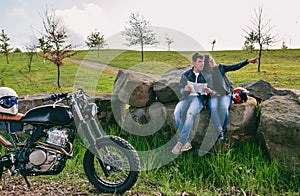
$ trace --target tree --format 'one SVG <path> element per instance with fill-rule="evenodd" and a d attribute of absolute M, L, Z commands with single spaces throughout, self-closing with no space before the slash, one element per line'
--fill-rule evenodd
<path fill-rule="evenodd" d="M 244 48 L 247 50 L 250 50 L 251 52 L 255 49 L 254 44 L 255 43 L 257 42 L 258 38 L 257 33 L 255 31 L 251 30 L 245 37 L 246 40 L 244 44 Z"/>
<path fill-rule="evenodd" d="M 47 9 L 46 11 L 43 20 L 43 24 L 45 32 L 44 36 L 46 41 L 49 45 L 51 49 L 50 50 L 50 51 L 46 53 L 45 57 L 52 62 L 57 66 L 57 82 L 58 88 L 61 88 L 60 81 L 60 67 L 64 65 L 63 60 L 64 59 L 71 56 L 75 55 L 75 52 L 71 50 L 72 48 L 72 44 L 68 43 L 67 42 L 68 35 L 65 27 L 62 23 L 62 21 L 56 18 L 54 10 L 50 13 L 49 14 Z"/>
<path fill-rule="evenodd" d="M 243 50 L 245 50 L 249 51 L 250 49 L 251 52 L 255 49 L 253 44 L 252 44 L 248 41 L 246 40 L 244 43 Z"/>
<path fill-rule="evenodd" d="M 9 64 L 9 62 L 8 55 L 12 53 L 11 52 L 13 49 L 9 47 L 11 45 L 7 42 L 11 39 L 7 36 L 7 33 L 6 35 L 3 28 L 2 31 L 0 35 L 0 53 L 1 53 L 5 54 L 6 58 L 6 63 Z"/>
<path fill-rule="evenodd" d="M 216 42 L 216 40 L 214 39 L 211 44 L 212 44 L 212 52 L 214 50 L 214 46 Z"/>
<path fill-rule="evenodd" d="M 275 42 L 275 36 L 271 35 L 272 26 L 271 28 L 270 26 L 270 22 L 265 22 L 263 21 L 263 17 L 262 15 L 263 11 L 262 7 L 260 7 L 256 10 L 255 11 L 255 17 L 251 20 L 252 26 L 248 26 L 247 30 L 244 30 L 247 34 L 246 38 L 251 36 L 252 33 L 254 33 L 255 41 L 255 43 L 258 43 L 259 47 L 259 53 L 258 72 L 260 72 L 261 58 L 263 49 L 263 45 L 266 45 Z"/>
<path fill-rule="evenodd" d="M 28 45 L 25 47 L 26 53 L 29 57 L 29 62 L 28 67 L 30 73 L 31 70 L 32 60 L 34 55 L 36 54 L 36 50 L 37 46 L 33 45 Z"/>
<path fill-rule="evenodd" d="M 166 43 L 168 46 L 168 51 L 170 51 L 170 48 L 171 44 L 175 41 L 170 37 L 168 35 L 167 33 L 165 36 Z"/>
<path fill-rule="evenodd" d="M 42 37 L 38 39 L 39 43 L 40 44 L 36 47 L 39 48 L 41 50 L 43 59 L 43 64 L 45 64 L 46 57 L 47 55 L 51 50 L 51 46 L 48 41 L 48 39 L 47 41 L 43 35 Z"/>
<path fill-rule="evenodd" d="M 285 42 L 284 40 L 282 43 L 281 49 L 285 49 L 284 50 L 288 49 L 288 47 Z"/>
<path fill-rule="evenodd" d="M 101 33 L 97 31 L 92 32 L 87 38 L 87 41 L 85 41 L 86 45 L 91 49 L 96 49 L 98 52 L 98 56 L 99 58 L 99 54 L 100 48 L 103 48 L 105 42 L 104 37 L 104 35 L 101 35 Z"/>
<path fill-rule="evenodd" d="M 129 21 L 128 22 L 130 26 L 129 28 L 125 27 L 125 31 L 122 31 L 122 35 L 123 35 L 127 36 L 126 40 L 130 43 L 127 44 L 130 46 L 140 44 L 141 46 L 141 60 L 143 63 L 144 57 L 144 46 L 147 45 L 153 45 L 159 42 L 157 40 L 156 42 L 155 34 L 149 27 L 149 21 L 145 20 L 143 16 L 138 13 L 132 13 L 129 17 Z"/>

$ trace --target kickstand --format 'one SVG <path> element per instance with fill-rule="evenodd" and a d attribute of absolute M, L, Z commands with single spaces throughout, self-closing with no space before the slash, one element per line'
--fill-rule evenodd
<path fill-rule="evenodd" d="M 23 175 L 23 177 L 28 187 L 29 190 L 30 188 L 30 184 L 27 178 L 27 176 Z"/>

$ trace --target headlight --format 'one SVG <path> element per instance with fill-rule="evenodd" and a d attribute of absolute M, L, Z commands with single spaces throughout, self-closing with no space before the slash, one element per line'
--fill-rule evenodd
<path fill-rule="evenodd" d="M 86 112 L 90 114 L 91 116 L 95 116 L 97 113 L 97 105 L 94 103 L 90 103 L 90 104 L 86 106 Z"/>

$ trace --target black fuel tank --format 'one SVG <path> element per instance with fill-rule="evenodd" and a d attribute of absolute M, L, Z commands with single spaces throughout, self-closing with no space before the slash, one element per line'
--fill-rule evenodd
<path fill-rule="evenodd" d="M 43 105 L 45 106 L 40 106 L 32 109 L 28 111 L 22 119 L 22 122 L 32 124 L 42 124 L 59 125 L 63 125 L 68 123 L 72 121 L 73 119 L 72 114 L 69 107 L 62 105 L 56 105 L 54 108 L 53 105 Z"/>

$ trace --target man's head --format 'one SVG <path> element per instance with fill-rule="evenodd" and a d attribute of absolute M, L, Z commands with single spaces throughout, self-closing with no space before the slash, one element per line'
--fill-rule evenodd
<path fill-rule="evenodd" d="M 203 70 L 204 64 L 204 62 L 205 56 L 197 52 L 194 54 L 193 54 L 192 58 L 192 62 L 194 66 L 194 70 L 195 72 L 199 72 Z"/>

